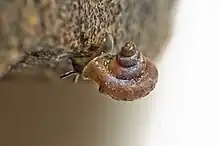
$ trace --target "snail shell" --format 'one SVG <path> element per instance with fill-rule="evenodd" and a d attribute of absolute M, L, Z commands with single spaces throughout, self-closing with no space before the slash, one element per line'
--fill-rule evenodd
<path fill-rule="evenodd" d="M 119 100 L 128 100 L 130 101 L 144 97 L 150 93 L 154 89 L 158 79 L 158 71 L 156 67 L 147 57 L 143 56 L 133 43 L 129 42 L 122 47 L 120 52 L 116 55 L 108 54 L 104 54 L 93 59 L 84 69 L 83 74 L 84 79 L 89 79 L 95 81 L 99 86 L 99 91 L 104 94 L 114 99 Z"/>

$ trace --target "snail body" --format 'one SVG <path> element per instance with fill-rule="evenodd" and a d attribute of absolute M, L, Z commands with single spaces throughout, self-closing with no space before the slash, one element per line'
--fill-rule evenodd
<path fill-rule="evenodd" d="M 158 71 L 156 67 L 147 57 L 143 56 L 133 43 L 129 42 L 122 47 L 120 52 L 116 55 L 108 54 L 104 54 L 95 58 L 91 61 L 88 64 L 84 69 L 82 74 L 85 79 L 89 79 L 95 81 L 99 86 L 99 91 L 104 94 L 114 99 L 119 100 L 125 100 L 133 101 L 131 100 L 139 99 L 146 96 L 154 89 L 158 79 Z"/>
<path fill-rule="evenodd" d="M 106 33 L 102 34 L 104 35 L 102 39 L 100 39 L 101 41 L 101 45 L 98 47 L 94 47 L 94 46 L 90 48 L 86 52 L 73 54 L 69 55 L 68 54 L 64 57 L 68 57 L 69 60 L 71 61 L 73 70 L 71 70 L 60 75 L 60 78 L 63 79 L 67 78 L 71 76 L 73 76 L 73 82 L 76 83 L 77 83 L 79 78 L 80 78 L 83 71 L 87 64 L 97 56 L 99 56 L 105 53 L 109 53 L 113 52 L 114 45 L 113 38 L 111 34 L 106 32 Z M 70 55 L 72 57 L 69 57 Z"/>

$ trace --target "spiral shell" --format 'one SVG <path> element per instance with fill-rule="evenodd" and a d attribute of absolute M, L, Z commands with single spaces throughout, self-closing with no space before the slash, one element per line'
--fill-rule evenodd
<path fill-rule="evenodd" d="M 122 47 L 120 52 L 116 55 L 108 54 L 104 54 L 93 59 L 85 68 L 82 75 L 83 75 L 84 79 L 89 79 L 95 81 L 99 86 L 99 91 L 104 94 L 114 99 L 119 100 L 130 101 L 134 100 L 139 99 L 147 95 L 154 89 L 158 79 L 158 71 L 155 65 L 146 57 L 142 55 L 142 54 L 136 47 L 133 43 L 129 42 Z"/>

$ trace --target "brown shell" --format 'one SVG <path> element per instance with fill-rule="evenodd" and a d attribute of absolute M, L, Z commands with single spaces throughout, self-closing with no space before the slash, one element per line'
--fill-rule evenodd
<path fill-rule="evenodd" d="M 84 78 L 94 80 L 99 86 L 99 91 L 104 94 L 114 99 L 119 100 L 130 101 L 142 98 L 146 96 L 154 89 L 158 79 L 158 71 L 156 67 L 149 59 L 145 57 L 141 54 L 139 61 L 140 64 L 142 64 L 142 69 L 139 75 L 135 77 L 134 75 L 132 79 L 126 79 L 118 78 L 112 70 L 111 64 L 112 65 L 113 64 L 117 65 L 115 61 L 115 56 L 108 54 L 104 54 L 104 55 L 94 58 L 85 68 L 83 74 Z"/>

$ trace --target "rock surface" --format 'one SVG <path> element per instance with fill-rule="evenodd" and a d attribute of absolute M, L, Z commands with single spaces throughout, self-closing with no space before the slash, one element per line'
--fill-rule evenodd
<path fill-rule="evenodd" d="M 85 66 L 87 62 L 96 56 L 100 55 L 100 48 L 105 38 L 105 33 L 110 33 L 113 37 L 115 46 L 114 51 L 117 51 L 126 41 L 133 41 L 142 52 L 151 59 L 155 59 L 158 55 L 163 45 L 169 37 L 171 17 L 171 11 L 173 7 L 174 0 L 145 0 L 9 0 L 0 0 L 0 77 L 10 72 L 21 72 L 24 74 L 34 74 L 43 73 L 49 75 L 54 74 L 59 75 L 73 69 L 68 58 L 80 58 L 79 64 Z M 85 56 L 90 56 L 88 60 Z"/>

